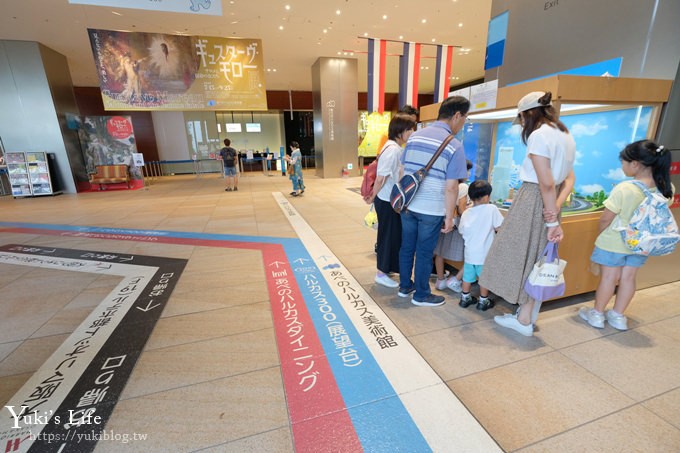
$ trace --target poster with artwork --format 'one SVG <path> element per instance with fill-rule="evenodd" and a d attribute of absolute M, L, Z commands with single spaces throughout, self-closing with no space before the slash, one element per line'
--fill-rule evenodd
<path fill-rule="evenodd" d="M 87 29 L 99 79 L 104 108 L 108 110 L 245 110 L 250 111 L 267 110 L 266 92 L 261 39 L 257 39 L 172 35 L 156 33 L 129 32 Z"/>
<path fill-rule="evenodd" d="M 72 116 L 70 121 L 78 121 L 78 132 L 81 144 L 81 148 L 88 173 L 96 173 L 96 166 L 103 165 L 129 165 L 133 156 L 137 151 L 136 143 L 131 118 L 127 116 L 88 116 L 82 117 Z M 132 179 L 142 179 L 140 169 L 136 167 L 130 167 L 129 171 Z"/>

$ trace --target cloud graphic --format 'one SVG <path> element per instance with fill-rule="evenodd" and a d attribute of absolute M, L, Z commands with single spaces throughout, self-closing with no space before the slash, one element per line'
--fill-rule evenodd
<path fill-rule="evenodd" d="M 619 151 L 623 150 L 628 143 L 623 141 L 616 141 L 618 142 L 614 142 L 614 145 L 617 150 L 618 151 Z"/>
<path fill-rule="evenodd" d="M 581 160 L 584 156 L 583 152 L 576 150 L 575 155 L 574 167 L 575 166 L 582 166 L 583 164 L 581 161 Z"/>
<path fill-rule="evenodd" d="M 583 185 L 579 186 L 579 192 L 586 195 L 591 195 L 596 192 L 603 191 L 604 189 L 601 185 L 597 184 L 590 184 L 588 185 Z"/>
<path fill-rule="evenodd" d="M 639 122 L 637 124 L 638 129 L 636 135 L 642 134 L 646 133 L 647 128 L 649 124 L 651 117 L 651 110 L 640 116 Z M 628 125 L 632 132 L 636 125 L 635 119 L 638 115 L 636 113 L 633 118 Z"/>
<path fill-rule="evenodd" d="M 590 154 L 594 157 L 600 157 L 604 154 L 599 150 L 592 150 Z"/>
<path fill-rule="evenodd" d="M 602 175 L 604 178 L 617 181 L 622 181 L 628 178 L 624 173 L 621 167 L 619 167 L 615 169 L 609 169 L 607 173 Z"/>
<path fill-rule="evenodd" d="M 599 133 L 600 131 L 608 129 L 608 125 L 598 120 L 596 123 L 592 124 L 579 123 L 575 123 L 570 129 L 571 134 L 575 137 L 584 136 L 593 136 Z"/>
<path fill-rule="evenodd" d="M 515 125 L 506 129 L 504 135 L 510 137 L 515 137 L 519 138 L 521 135 L 522 129 L 520 125 Z"/>

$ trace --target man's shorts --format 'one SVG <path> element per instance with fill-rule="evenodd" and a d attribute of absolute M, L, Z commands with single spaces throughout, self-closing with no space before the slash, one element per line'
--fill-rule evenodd
<path fill-rule="evenodd" d="M 476 282 L 481 274 L 483 269 L 483 265 L 476 265 L 472 264 L 464 263 L 463 274 L 463 281 L 468 283 L 472 283 Z"/>
<path fill-rule="evenodd" d="M 236 167 L 226 167 L 226 166 L 224 167 L 225 171 L 225 175 L 228 176 L 236 176 L 237 174 Z"/>
<path fill-rule="evenodd" d="M 648 257 L 643 255 L 633 254 L 626 254 L 606 251 L 599 248 L 595 247 L 591 257 L 591 261 L 600 265 L 610 267 L 622 267 L 626 266 L 639 268 L 645 263 Z"/>

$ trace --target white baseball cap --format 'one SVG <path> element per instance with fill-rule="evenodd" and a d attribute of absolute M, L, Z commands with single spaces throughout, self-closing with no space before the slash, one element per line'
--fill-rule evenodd
<path fill-rule="evenodd" d="M 520 124 L 519 113 L 532 109 L 532 108 L 543 107 L 551 105 L 551 101 L 547 104 L 542 104 L 538 101 L 547 93 L 539 91 L 531 92 L 526 95 L 520 99 L 518 103 L 517 110 L 518 115 L 515 119 L 512 124 Z"/>

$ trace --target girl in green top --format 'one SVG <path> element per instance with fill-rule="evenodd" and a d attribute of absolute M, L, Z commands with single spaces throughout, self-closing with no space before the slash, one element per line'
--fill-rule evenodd
<path fill-rule="evenodd" d="M 605 317 L 611 326 L 619 330 L 628 330 L 627 319 L 623 314 L 633 297 L 636 289 L 636 276 L 638 269 L 646 262 L 647 256 L 632 253 L 624 243 L 620 233 L 612 228 L 615 218 L 619 217 L 621 224 L 628 224 L 634 212 L 646 195 L 634 184 L 625 181 L 616 185 L 604 203 L 604 208 L 599 223 L 599 233 L 590 261 L 600 265 L 601 275 L 595 298 L 594 308 L 590 309 L 582 307 L 579 312 L 579 316 L 590 325 L 597 328 L 604 328 Z M 673 190 L 670 180 L 670 172 L 671 156 L 669 150 L 649 140 L 642 140 L 627 145 L 619 156 L 624 174 L 641 182 L 653 191 L 658 191 L 666 198 L 673 199 Z M 613 309 L 604 314 L 604 310 L 616 290 L 616 296 Z"/>

